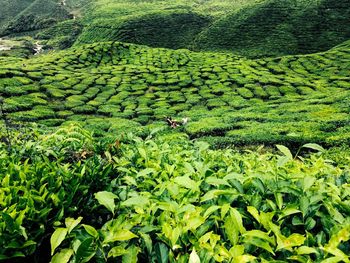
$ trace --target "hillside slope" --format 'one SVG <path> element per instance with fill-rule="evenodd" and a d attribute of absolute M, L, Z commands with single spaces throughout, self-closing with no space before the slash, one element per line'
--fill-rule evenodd
<path fill-rule="evenodd" d="M 246 56 L 271 56 L 291 54 L 313 53 L 326 50 L 350 38 L 350 0 L 341 1 L 329 0 L 272 0 L 250 1 L 220 1 L 212 0 L 199 2 L 195 1 L 174 1 L 150 2 L 129 0 L 123 1 L 97 0 L 92 6 L 91 10 L 85 17 L 85 27 L 77 43 L 92 43 L 98 41 L 121 41 L 149 45 L 155 47 L 180 48 L 188 48 L 194 50 L 227 51 Z"/>
<path fill-rule="evenodd" d="M 203 138 L 219 146 L 230 144 L 248 145 L 253 144 L 274 144 L 297 145 L 308 142 L 315 142 L 328 145 L 337 145 L 350 142 L 349 120 L 350 76 L 350 41 L 327 52 L 303 56 L 289 56 L 271 59 L 248 60 L 230 55 L 211 53 L 197 53 L 184 50 L 155 49 L 135 45 L 109 42 L 77 47 L 68 51 L 45 55 L 13 64 L 1 64 L 0 69 L 0 92 L 4 95 L 3 107 L 7 117 L 13 120 L 32 121 L 53 126 L 69 121 L 82 122 L 97 135 L 108 133 L 118 134 L 130 131 L 142 133 L 149 128 L 156 127 L 166 128 L 165 116 L 176 118 L 189 117 L 191 122 L 178 130 L 186 133 L 192 138 Z"/>
<path fill-rule="evenodd" d="M 34 2 L 34 0 L 0 0 L 1 11 L 0 14 L 0 31 L 2 30 L 9 21 L 19 13 L 26 9 L 30 4 Z"/>
<path fill-rule="evenodd" d="M 264 2 L 228 15 L 216 21 L 196 39 L 195 48 L 199 50 L 215 50 L 230 51 L 251 56 L 277 55 L 292 54 L 312 53 L 320 51 L 324 51 L 350 38 L 350 0 L 340 1 L 329 0 L 315 1 L 279 1 L 274 0 Z"/>
<path fill-rule="evenodd" d="M 123 0 L 99 0 L 95 1 L 85 0 L 51 0 L 47 1 L 39 0 L 14 1 L 0 0 L 0 4 L 4 5 L 4 11 L 0 18 L 0 35 L 7 35 L 11 36 L 29 34 L 40 40 L 50 48 L 64 49 L 73 45 L 85 44 L 98 42 L 117 41 L 147 45 L 153 47 L 162 47 L 176 49 L 185 48 L 197 51 L 218 51 L 229 52 L 250 57 L 261 57 L 294 54 L 303 54 L 324 51 L 350 38 L 350 0 L 339 1 L 331 0 L 247 0 L 243 1 L 215 0 L 201 1 L 197 0 L 155 1 Z"/>
<path fill-rule="evenodd" d="M 68 11 L 60 1 L 54 0 L 34 0 L 36 1 L 25 2 L 17 5 L 17 2 L 11 3 L 7 3 L 8 9 L 7 18 L 4 19 L 1 35 L 8 35 L 16 33 L 23 33 L 49 27 L 50 26 L 58 22 L 69 18 L 70 16 Z M 7 0 L 0 0 L 5 3 L 0 3 L 6 5 Z M 12 14 L 13 10 L 16 10 L 16 13 Z M 18 5 L 20 9 L 17 11 Z"/>

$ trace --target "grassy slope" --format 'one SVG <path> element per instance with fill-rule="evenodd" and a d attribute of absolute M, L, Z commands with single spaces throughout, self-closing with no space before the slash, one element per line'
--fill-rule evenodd
<path fill-rule="evenodd" d="M 196 35 L 207 27 L 210 21 L 222 15 L 228 10 L 235 10 L 243 7 L 255 2 L 254 0 L 244 1 L 219 1 L 215 0 L 205 1 L 186 1 L 182 0 L 170 1 L 137 1 L 133 0 L 121 1 L 100 0 L 91 5 L 91 10 L 85 17 L 86 26 L 82 34 L 78 40 L 78 43 L 91 43 L 97 41 L 123 41 L 160 47 L 177 48 L 191 47 L 193 41 Z M 169 34 L 172 36 L 169 41 Z"/>
<path fill-rule="evenodd" d="M 319 0 L 307 1 L 278 1 L 274 0 L 264 2 L 238 12 L 234 12 L 216 21 L 196 39 L 196 43 L 195 48 L 203 50 L 228 50 L 242 54 L 252 56 L 276 55 L 291 54 L 310 53 L 326 50 L 350 38 L 350 1 Z M 223 35 L 219 39 L 218 35 Z M 224 30 L 225 34 L 221 34 Z"/>
<path fill-rule="evenodd" d="M 270 56 L 290 54 L 311 53 L 326 50 L 350 38 L 349 24 L 350 1 L 318 0 L 307 1 L 303 0 L 290 0 L 286 1 L 276 0 L 246 1 L 184 1 L 180 0 L 174 1 L 150 2 L 130 0 L 122 1 L 99 0 L 93 4 L 91 10 L 85 17 L 86 27 L 76 43 L 91 43 L 97 41 L 123 41 L 160 47 L 177 48 L 185 47 L 195 50 L 212 50 L 229 51 L 250 56 Z M 184 25 L 192 23 L 196 21 L 195 26 L 184 27 Z M 171 14 L 178 16 L 178 20 L 171 18 Z M 173 39 L 169 45 L 169 31 Z M 207 19 L 200 19 L 201 15 Z M 190 31 L 190 27 L 195 29 Z"/>
<path fill-rule="evenodd" d="M 27 32 L 49 27 L 59 21 L 69 18 L 69 14 L 57 1 L 51 0 L 48 1 L 44 0 L 36 0 L 31 3 L 25 8 L 12 17 L 6 25 L 1 33 L 3 35 L 7 35 Z M 11 10 L 16 9 L 15 5 L 10 7 Z"/>
<path fill-rule="evenodd" d="M 142 133 L 149 128 L 167 127 L 163 119 L 166 115 L 179 118 L 188 116 L 191 120 L 188 125 L 179 129 L 194 138 L 203 138 L 221 146 L 233 143 L 242 145 L 282 143 L 293 146 L 308 142 L 315 142 L 330 145 L 349 143 L 350 136 L 349 125 L 349 73 L 350 41 L 327 52 L 303 56 L 289 56 L 271 59 L 250 60 L 229 55 L 213 53 L 197 53 L 181 50 L 154 49 L 135 45 L 115 43 L 102 43 L 79 47 L 64 52 L 44 55 L 16 64 L 2 64 L 0 70 L 0 91 L 4 97 L 4 108 L 10 119 L 33 121 L 49 125 L 58 125 L 67 121 L 81 121 L 99 136 L 106 132 L 117 134 L 129 131 Z"/>
<path fill-rule="evenodd" d="M 33 30 L 50 27 L 48 32 L 39 32 L 36 37 L 47 41 L 48 46 L 61 49 L 69 47 L 74 43 L 79 44 L 93 43 L 104 41 L 117 41 L 148 45 L 154 47 L 163 47 L 176 49 L 183 48 L 188 48 L 192 50 L 227 51 L 242 55 L 254 57 L 309 53 L 324 51 L 350 38 L 350 0 L 341 1 L 329 0 L 250 0 L 224 1 L 212 0 L 204 1 L 200 0 L 152 1 L 126 0 L 99 0 L 95 1 L 85 0 L 69 0 L 63 8 L 57 0 L 44 1 L 38 0 L 28 2 L 14 3 L 10 5 L 8 1 L 2 0 L 5 7 L 4 18 L 0 18 L 0 28 L 8 23 L 6 34 L 30 31 L 34 37 Z M 76 16 L 77 20 L 66 21 L 62 24 L 55 22 L 65 20 L 71 16 Z M 21 11 L 12 15 L 12 10 Z M 73 34 L 68 33 L 73 30 Z"/>
<path fill-rule="evenodd" d="M 15 16 L 29 6 L 34 0 L 0 0 L 1 11 L 0 14 L 0 30 Z"/>

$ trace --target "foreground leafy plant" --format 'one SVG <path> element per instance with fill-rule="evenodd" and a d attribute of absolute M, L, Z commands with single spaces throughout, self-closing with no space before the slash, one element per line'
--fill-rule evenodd
<path fill-rule="evenodd" d="M 16 139 L 9 150 L 5 143 L 0 143 L 0 259 L 5 260 L 12 258 L 25 257 L 36 253 L 37 249 L 48 250 L 45 247 L 48 242 L 47 238 L 51 235 L 55 222 L 70 216 L 89 214 L 90 206 L 84 207 L 83 203 L 88 203 L 90 199 L 90 192 L 103 189 L 109 174 L 112 170 L 109 164 L 103 162 L 95 156 L 90 154 L 89 158 L 82 156 L 82 152 L 87 151 L 93 144 L 87 144 L 86 137 L 86 131 L 79 132 L 79 127 L 73 128 L 69 127 L 60 129 L 56 134 L 48 135 L 36 133 L 38 137 L 26 138 L 15 132 L 12 136 Z M 37 256 L 43 258 L 46 254 Z M 71 132 L 65 134 L 65 130 Z"/>
<path fill-rule="evenodd" d="M 231 150 L 219 151 L 211 151 L 205 143 L 191 143 L 183 138 L 163 138 L 142 140 L 134 137 L 128 137 L 132 143 L 121 145 L 122 153 L 118 156 L 111 155 L 109 159 L 117 169 L 119 174 L 104 191 L 95 193 L 95 198 L 101 206 L 96 208 L 100 213 L 104 210 L 110 214 L 97 224 L 79 224 L 69 234 L 68 227 L 56 229 L 54 236 L 63 231 L 65 239 L 55 245 L 55 259 L 77 262 L 86 262 L 90 260 L 104 262 L 114 258 L 121 258 L 123 262 L 198 262 L 198 258 L 203 262 L 247 262 L 254 261 L 269 262 L 275 260 L 295 260 L 299 262 L 321 261 L 348 262 L 346 254 L 349 249 L 350 222 L 349 217 L 349 189 L 350 175 L 348 169 L 341 169 L 333 166 L 319 154 L 314 154 L 307 158 L 299 159 L 289 158 L 281 163 L 280 159 L 290 155 L 286 148 L 280 147 L 285 156 L 281 157 L 269 153 L 261 154 L 250 152 L 242 154 Z M 305 147 L 322 150 L 315 145 L 306 145 Z"/>

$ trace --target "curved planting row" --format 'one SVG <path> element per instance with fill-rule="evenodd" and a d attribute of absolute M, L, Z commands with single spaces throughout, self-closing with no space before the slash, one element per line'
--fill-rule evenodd
<path fill-rule="evenodd" d="M 3 63 L 0 68 L 0 89 L 3 99 L 3 110 L 11 120 L 33 121 L 52 126 L 73 120 L 86 122 L 100 134 L 111 130 L 116 121 L 126 120 L 131 121 L 136 125 L 166 125 L 162 121 L 166 115 L 175 118 L 189 117 L 191 121 L 182 129 L 192 137 L 216 137 L 226 135 L 230 138 L 230 142 L 238 144 L 263 143 L 271 144 L 282 141 L 297 142 L 316 141 L 331 144 L 345 143 L 349 137 L 346 99 L 349 95 L 349 49 L 347 45 L 322 53 L 305 56 L 295 56 L 250 60 L 226 54 L 210 53 L 194 53 L 184 50 L 155 49 L 116 42 L 90 45 L 76 48 L 56 54 L 49 54 L 12 64 Z M 100 121 L 106 123 L 103 129 L 93 126 Z"/>

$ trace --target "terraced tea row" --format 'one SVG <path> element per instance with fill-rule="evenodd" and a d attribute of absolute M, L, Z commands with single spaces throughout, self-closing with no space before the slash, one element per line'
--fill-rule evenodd
<path fill-rule="evenodd" d="M 336 144 L 347 142 L 350 138 L 348 123 L 350 84 L 350 49 L 348 43 L 327 52 L 304 56 L 292 56 L 270 59 L 250 60 L 226 54 L 210 53 L 197 53 L 181 50 L 154 49 L 140 46 L 115 42 L 90 45 L 9 64 L 0 64 L 0 91 L 3 95 L 3 110 L 10 119 L 18 121 L 34 121 L 51 126 L 55 126 L 68 121 L 82 121 L 99 135 L 109 132 L 125 132 L 125 127 L 133 129 L 138 126 L 140 131 L 156 126 L 165 126 L 164 117 L 169 116 L 175 118 L 190 117 L 190 122 L 180 129 L 194 138 L 205 137 L 215 143 L 225 145 L 229 143 L 241 144 L 262 143 L 272 144 L 282 141 L 286 144 L 302 143 L 312 141 L 329 144 Z"/>

